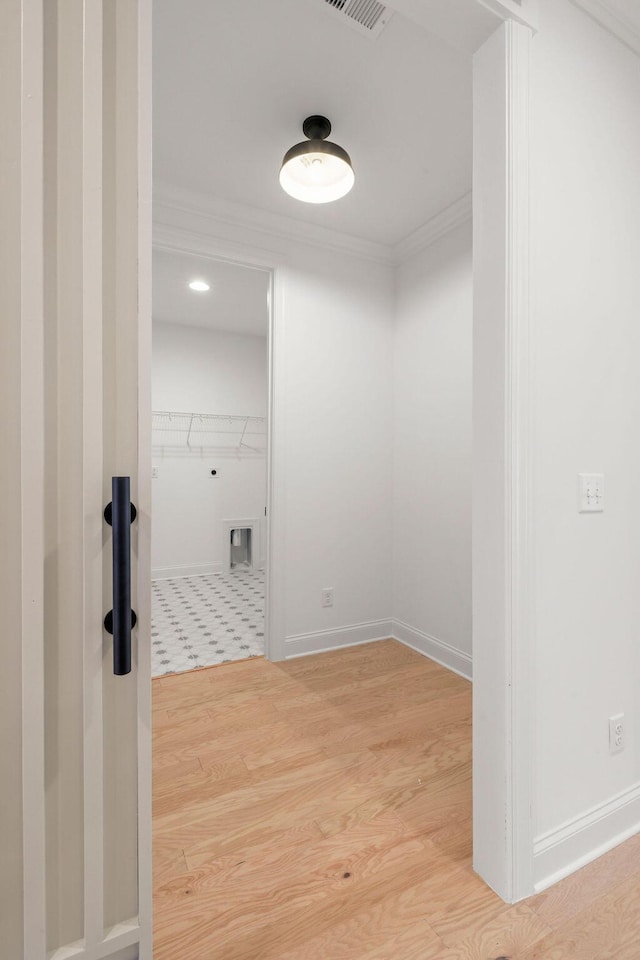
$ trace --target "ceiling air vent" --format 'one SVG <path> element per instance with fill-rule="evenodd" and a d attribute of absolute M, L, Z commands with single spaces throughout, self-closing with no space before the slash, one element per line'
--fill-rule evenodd
<path fill-rule="evenodd" d="M 377 0 L 324 0 L 325 5 L 341 16 L 346 24 L 355 28 L 358 32 L 371 38 L 377 37 L 385 27 L 392 15 L 392 11 Z"/>

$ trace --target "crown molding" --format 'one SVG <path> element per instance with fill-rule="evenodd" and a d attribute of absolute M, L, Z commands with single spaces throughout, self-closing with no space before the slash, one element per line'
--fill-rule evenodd
<path fill-rule="evenodd" d="M 371 241 L 271 212 L 215 197 L 169 186 L 165 184 L 156 184 L 154 191 L 154 222 L 162 225 L 175 227 L 213 236 L 228 237 L 229 229 L 252 233 L 284 242 L 304 243 L 316 247 L 387 265 L 393 265 L 392 249 L 388 245 Z M 247 244 L 257 246 L 255 239 L 247 238 Z"/>
<path fill-rule="evenodd" d="M 598 23 L 640 57 L 640 10 L 637 18 L 632 20 L 619 12 L 608 0 L 570 0 L 574 5 L 579 8 Z"/>
<path fill-rule="evenodd" d="M 477 52 L 498 27 L 500 22 L 514 21 L 529 27 L 535 32 L 538 28 L 539 0 L 388 0 L 393 9 L 415 24 L 424 28 L 453 47 L 470 55 Z"/>
<path fill-rule="evenodd" d="M 208 231 L 201 232 L 190 228 L 155 221 L 153 227 L 153 237 L 152 246 L 156 249 L 182 254 L 215 258 L 238 265 L 263 270 L 273 270 L 279 265 L 287 265 L 287 255 L 278 254 L 266 247 L 257 247 L 229 239 L 221 234 Z"/>
<path fill-rule="evenodd" d="M 468 193 L 437 214 L 424 224 L 393 247 L 393 262 L 398 265 L 411 258 L 438 241 L 448 233 L 472 219 L 472 194 Z"/>
<path fill-rule="evenodd" d="M 389 266 L 396 266 L 417 254 L 472 218 L 472 194 L 468 193 L 437 214 L 405 238 L 394 244 L 377 243 L 255 208 L 211 196 L 158 184 L 154 192 L 154 238 L 163 244 L 168 236 L 174 239 L 179 236 L 185 248 L 193 246 L 186 238 L 190 237 L 200 248 L 205 249 L 212 239 L 222 240 L 240 250 L 244 247 L 267 250 L 272 254 L 282 254 L 282 244 L 301 243 Z"/>

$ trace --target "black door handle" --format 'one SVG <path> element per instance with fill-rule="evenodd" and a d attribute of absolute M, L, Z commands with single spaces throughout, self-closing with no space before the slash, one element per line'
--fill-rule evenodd
<path fill-rule="evenodd" d="M 112 500 L 105 509 L 104 514 L 105 520 L 112 528 L 113 609 L 105 616 L 104 625 L 107 632 L 113 636 L 113 671 L 115 675 L 123 676 L 131 672 L 131 631 L 137 620 L 135 612 L 131 608 L 131 534 L 130 527 L 136 516 L 135 506 L 130 502 L 130 477 L 112 477 Z"/>

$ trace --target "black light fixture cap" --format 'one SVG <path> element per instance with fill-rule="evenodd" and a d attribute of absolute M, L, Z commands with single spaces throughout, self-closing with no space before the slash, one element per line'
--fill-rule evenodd
<path fill-rule="evenodd" d="M 306 137 L 313 140 L 323 140 L 327 138 L 331 132 L 332 127 L 330 122 L 326 117 L 319 115 L 312 115 L 304 120 L 302 129 Z"/>
<path fill-rule="evenodd" d="M 352 168 L 352 164 L 348 153 L 340 146 L 324 139 L 316 139 L 314 140 L 305 140 L 295 145 L 288 150 L 283 159 L 282 166 L 284 167 L 288 162 L 297 157 L 306 155 L 310 153 L 324 153 L 338 158 L 342 160 Z"/>

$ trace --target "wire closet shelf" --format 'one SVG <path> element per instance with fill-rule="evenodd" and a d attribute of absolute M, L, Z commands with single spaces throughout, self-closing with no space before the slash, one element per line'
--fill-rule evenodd
<path fill-rule="evenodd" d="M 211 451 L 239 456 L 265 456 L 267 447 L 267 418 L 253 416 L 208 414 L 191 412 L 153 411 L 152 418 L 152 442 L 155 450 L 172 452 Z"/>

